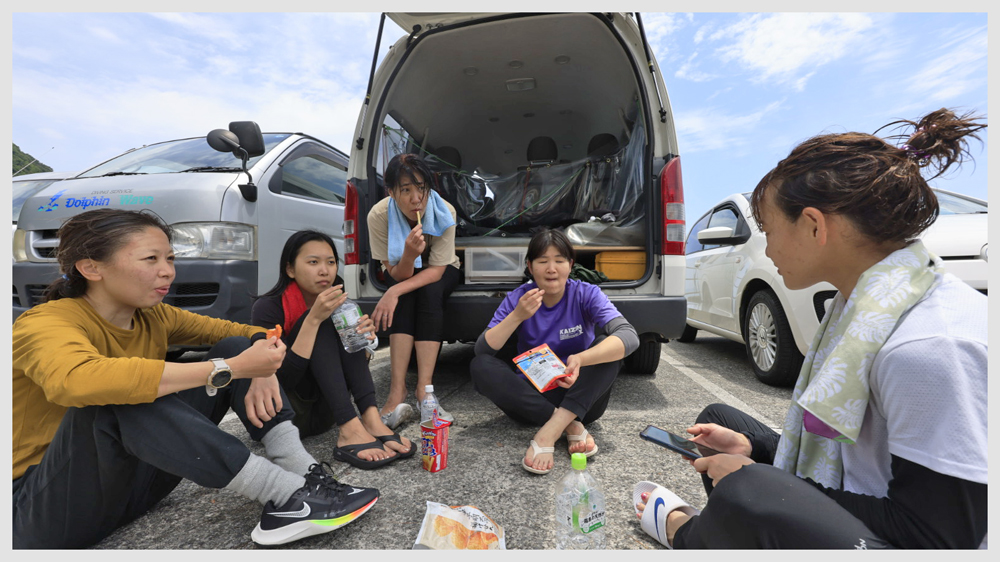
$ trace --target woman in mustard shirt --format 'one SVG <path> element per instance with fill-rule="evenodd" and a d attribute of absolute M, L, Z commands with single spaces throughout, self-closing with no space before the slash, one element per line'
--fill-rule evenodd
<path fill-rule="evenodd" d="M 206 487 L 228 489 L 265 504 L 260 522 L 250 535 L 259 544 L 280 544 L 339 528 L 367 511 L 378 499 L 378 490 L 341 485 L 303 448 L 288 405 L 274 374 L 285 354 L 285 345 L 275 337 L 265 338 L 263 329 L 199 315 L 162 303 L 175 276 L 170 228 L 153 213 L 104 208 L 85 212 L 70 218 L 59 231 L 58 259 L 62 276 L 46 289 L 46 301 L 22 314 L 13 325 L 13 548 L 80 548 L 92 545 L 149 510 L 184 478 Z M 268 458 L 252 454 L 243 442 L 216 426 L 232 407 L 253 439 L 262 443 Z M 163 359 L 170 344 L 214 345 L 203 362 L 170 363 Z"/>

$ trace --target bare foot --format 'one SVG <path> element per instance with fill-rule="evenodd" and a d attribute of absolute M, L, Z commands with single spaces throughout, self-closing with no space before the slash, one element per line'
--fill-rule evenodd
<path fill-rule="evenodd" d="M 351 445 L 369 443 L 377 440 L 374 436 L 366 430 L 364 426 L 359 419 L 356 417 L 345 424 L 341 425 L 337 441 L 337 446 L 340 447 Z M 374 448 L 361 450 L 357 452 L 357 456 L 363 460 L 374 461 L 385 459 L 395 456 L 395 451 L 388 449 L 384 444 L 382 449 Z"/>
<path fill-rule="evenodd" d="M 390 388 L 390 390 L 386 401 L 379 412 L 380 415 L 384 415 L 392 412 L 398 405 L 404 401 L 407 395 L 407 392 L 405 386 L 401 389 Z"/>
<path fill-rule="evenodd" d="M 366 431 L 371 435 L 376 437 L 389 436 L 395 432 L 383 423 L 375 407 L 370 407 L 362 417 L 362 422 Z M 394 441 L 388 441 L 383 444 L 385 448 L 400 453 L 404 453 L 409 451 L 411 446 L 411 441 L 405 437 L 400 435 L 401 444 Z"/>
<path fill-rule="evenodd" d="M 589 431 L 585 441 L 572 441 L 568 440 L 568 449 L 569 453 L 588 453 L 596 448 L 596 443 Z M 585 430 L 583 424 L 578 421 L 573 421 L 565 430 L 567 435 L 581 435 Z"/>
<path fill-rule="evenodd" d="M 692 517 L 675 508 L 674 510 L 667 514 L 666 525 L 668 543 L 672 546 L 675 532 Z M 637 514 L 637 518 L 641 520 L 646 506 L 645 503 L 641 503 L 636 504 Z M 646 492 L 640 495 L 643 502 L 648 501 L 649 493 Z"/>
<path fill-rule="evenodd" d="M 524 463 L 528 466 L 538 470 L 548 470 L 554 467 L 554 462 L 553 453 L 541 453 L 536 456 L 533 449 L 530 444 L 525 454 Z M 534 435 L 534 440 L 539 447 L 552 447 L 559 436 L 558 434 L 554 435 L 544 426 Z"/>

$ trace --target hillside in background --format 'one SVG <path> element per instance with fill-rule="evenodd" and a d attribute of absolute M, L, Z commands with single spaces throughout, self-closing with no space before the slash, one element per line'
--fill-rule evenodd
<path fill-rule="evenodd" d="M 21 151 L 17 145 L 12 143 L 13 148 L 12 169 L 12 174 L 17 172 L 35 158 Z M 19 176 L 33 173 L 48 172 L 52 172 L 53 168 L 36 161 L 19 173 Z"/>

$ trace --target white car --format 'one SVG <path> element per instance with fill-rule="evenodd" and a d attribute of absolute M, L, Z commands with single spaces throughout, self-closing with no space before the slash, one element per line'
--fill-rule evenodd
<path fill-rule="evenodd" d="M 765 256 L 766 240 L 750 214 L 748 193 L 730 195 L 696 221 L 689 231 L 686 244 L 685 295 L 687 299 L 687 326 L 679 341 L 691 343 L 701 329 L 744 344 L 756 376 L 764 383 L 776 386 L 792 385 L 796 379 L 803 359 L 836 288 L 826 282 L 799 291 L 786 288 L 771 260 Z M 940 206 L 939 218 L 921 237 L 929 250 L 942 258 L 945 269 L 981 292 L 987 294 L 988 271 L 987 202 L 975 198 L 935 189 Z"/>

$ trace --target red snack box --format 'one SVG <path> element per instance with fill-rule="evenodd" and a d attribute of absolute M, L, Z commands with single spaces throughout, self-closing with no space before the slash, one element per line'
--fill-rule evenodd
<path fill-rule="evenodd" d="M 430 472 L 438 472 L 447 467 L 449 430 L 450 422 L 438 419 L 438 425 L 432 426 L 431 420 L 421 424 L 421 444 L 422 464 L 424 469 Z"/>

